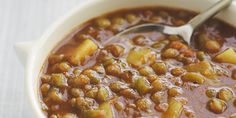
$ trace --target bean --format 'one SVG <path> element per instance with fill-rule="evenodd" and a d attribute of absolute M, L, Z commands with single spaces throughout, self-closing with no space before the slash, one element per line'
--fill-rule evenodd
<path fill-rule="evenodd" d="M 152 43 L 151 47 L 157 49 L 161 50 L 167 45 L 161 42 L 157 42 L 153 44 Z"/>
<path fill-rule="evenodd" d="M 232 90 L 225 88 L 224 88 L 220 90 L 217 95 L 218 98 L 227 102 L 228 101 L 232 99 L 233 98 L 233 94 Z"/>
<path fill-rule="evenodd" d="M 120 45 L 116 45 L 112 44 L 113 45 L 110 45 L 104 48 L 109 52 L 115 57 L 119 57 L 123 55 L 125 51 L 124 47 Z"/>
<path fill-rule="evenodd" d="M 86 70 L 82 72 L 84 73 L 82 74 L 86 75 L 88 75 L 86 76 L 90 79 L 90 83 L 93 84 L 99 84 L 100 83 L 102 78 L 96 71 L 89 69 Z"/>
<path fill-rule="evenodd" d="M 118 93 L 121 94 L 123 96 L 127 98 L 133 99 L 137 97 L 138 95 L 138 93 L 132 89 L 128 88 L 123 90 L 122 90 Z"/>
<path fill-rule="evenodd" d="M 156 80 L 154 82 L 153 81 L 151 85 L 152 87 L 152 92 L 155 92 L 163 90 L 165 87 L 162 81 L 158 79 Z"/>
<path fill-rule="evenodd" d="M 48 98 L 54 102 L 59 103 L 63 102 L 64 101 L 62 93 L 61 94 L 58 88 L 51 88 L 48 93 Z"/>
<path fill-rule="evenodd" d="M 179 96 L 179 95 L 183 94 L 183 92 L 182 88 L 178 87 L 173 87 L 169 89 L 168 92 L 168 96 L 171 97 Z"/>
<path fill-rule="evenodd" d="M 77 106 L 76 105 L 76 98 L 72 98 L 69 100 L 69 104 L 73 107 Z"/>
<path fill-rule="evenodd" d="M 172 41 L 169 46 L 169 48 L 173 48 L 179 50 L 189 49 L 188 48 L 188 47 L 180 41 Z"/>
<path fill-rule="evenodd" d="M 79 75 L 82 71 L 80 69 L 76 68 L 73 70 L 73 74 L 77 76 L 79 76 Z"/>
<path fill-rule="evenodd" d="M 143 99 L 138 99 L 136 102 L 136 104 L 137 108 L 144 111 L 148 111 L 150 109 L 152 104 L 150 100 L 145 98 L 141 98 Z"/>
<path fill-rule="evenodd" d="M 236 69 L 232 71 L 232 76 L 231 74 L 232 79 L 236 80 Z"/>
<path fill-rule="evenodd" d="M 178 50 L 171 48 L 170 48 L 166 50 L 162 53 L 162 57 L 165 58 L 174 58 L 178 56 L 179 54 Z"/>
<path fill-rule="evenodd" d="M 147 80 L 151 83 L 159 78 L 158 77 L 158 76 L 154 74 L 149 74 L 151 75 L 147 75 Z"/>
<path fill-rule="evenodd" d="M 206 95 L 210 98 L 212 98 L 216 96 L 217 92 L 215 89 L 207 89 L 206 91 Z"/>
<path fill-rule="evenodd" d="M 138 70 L 141 75 L 146 76 L 150 75 L 155 74 L 155 73 L 151 67 L 147 66 L 143 67 Z"/>
<path fill-rule="evenodd" d="M 175 35 L 170 35 L 168 38 L 168 40 L 172 41 L 176 41 L 181 40 L 179 36 Z"/>
<path fill-rule="evenodd" d="M 128 70 L 126 70 L 122 72 L 121 75 L 122 80 L 123 80 L 128 83 L 133 83 L 134 81 L 133 75 L 132 71 Z"/>
<path fill-rule="evenodd" d="M 120 65 L 116 64 L 112 64 L 110 65 L 105 68 L 106 72 L 108 75 L 119 76 L 121 73 L 121 69 Z"/>
<path fill-rule="evenodd" d="M 105 70 L 103 66 L 101 65 L 96 65 L 91 68 L 97 72 L 97 73 L 101 74 L 105 74 Z"/>
<path fill-rule="evenodd" d="M 175 76 L 179 76 L 183 74 L 185 71 L 183 68 L 178 67 L 176 68 L 175 68 L 171 70 L 171 74 Z"/>
<path fill-rule="evenodd" d="M 68 86 L 67 82 L 67 78 L 62 74 L 52 74 L 51 78 L 52 80 L 52 82 L 55 86 L 60 87 L 64 87 Z"/>
<path fill-rule="evenodd" d="M 41 79 L 42 83 L 49 83 L 51 80 L 51 76 L 49 75 L 42 75 Z"/>
<path fill-rule="evenodd" d="M 160 11 L 159 14 L 160 16 L 164 18 L 168 18 L 170 16 L 168 12 L 164 11 Z"/>
<path fill-rule="evenodd" d="M 157 104 L 160 104 L 164 97 L 164 92 L 157 92 L 152 95 L 151 96 L 151 100 Z"/>
<path fill-rule="evenodd" d="M 126 18 L 129 23 L 135 23 L 133 22 L 137 21 L 138 17 L 134 14 L 130 13 L 126 15 Z"/>
<path fill-rule="evenodd" d="M 174 19 L 173 21 L 174 25 L 179 26 L 186 24 L 186 22 L 184 20 L 180 19 Z"/>
<path fill-rule="evenodd" d="M 208 103 L 208 106 L 210 111 L 216 113 L 217 114 L 222 113 L 226 110 L 227 106 L 225 102 L 222 100 L 215 98 L 211 99 Z"/>
<path fill-rule="evenodd" d="M 59 63 L 65 59 L 65 56 L 62 54 L 58 54 L 60 55 L 52 54 L 54 55 L 50 55 L 48 59 L 49 64 L 52 65 L 58 63 Z"/>
<path fill-rule="evenodd" d="M 213 40 L 208 40 L 207 42 L 206 40 L 205 47 L 207 51 L 212 53 L 217 52 L 220 50 L 221 46 L 217 41 Z"/>
<path fill-rule="evenodd" d="M 46 95 L 48 92 L 50 88 L 50 85 L 45 83 L 46 84 L 42 84 L 40 89 L 43 95 Z"/>
<path fill-rule="evenodd" d="M 58 68 L 59 72 L 66 72 L 70 70 L 71 68 L 71 66 L 66 62 L 61 62 L 63 63 L 58 64 L 57 70 Z"/>
<path fill-rule="evenodd" d="M 62 118 L 77 118 L 79 117 L 75 114 L 71 113 L 66 113 L 65 116 L 64 114 Z"/>
<path fill-rule="evenodd" d="M 58 118 L 57 115 L 53 114 L 49 117 L 52 118 Z"/>
<path fill-rule="evenodd" d="M 119 111 L 123 110 L 125 107 L 123 103 L 121 102 L 116 102 L 114 105 L 115 108 Z"/>
<path fill-rule="evenodd" d="M 120 17 L 116 17 L 112 19 L 112 24 L 117 25 L 123 25 L 126 21 L 124 18 Z"/>
<path fill-rule="evenodd" d="M 72 88 L 71 91 L 71 95 L 74 97 L 80 97 L 84 96 L 84 93 L 81 89 L 77 88 Z"/>
<path fill-rule="evenodd" d="M 161 103 L 156 105 L 155 106 L 155 110 L 159 112 L 166 112 L 169 106 L 168 103 Z"/>
<path fill-rule="evenodd" d="M 204 52 L 202 51 L 198 51 L 197 54 L 197 58 L 201 61 L 205 60 L 206 57 Z"/>
<path fill-rule="evenodd" d="M 110 20 L 106 18 L 100 18 L 96 20 L 96 23 L 98 27 L 102 28 L 106 28 L 110 26 L 111 24 Z"/>
<path fill-rule="evenodd" d="M 128 88 L 127 85 L 119 81 L 112 83 L 109 85 L 110 89 L 114 92 L 118 92 L 124 89 Z"/>
<path fill-rule="evenodd" d="M 139 35 L 135 37 L 132 39 L 132 42 L 136 45 L 143 46 L 148 44 L 149 43 L 149 39 L 148 39 L 145 37 L 141 35 Z"/>
<path fill-rule="evenodd" d="M 236 108 L 236 98 L 234 101 L 234 105 Z"/>
<path fill-rule="evenodd" d="M 167 70 L 167 68 L 165 64 L 166 63 L 160 62 L 158 62 L 151 65 L 151 66 L 156 73 L 157 75 L 161 75 L 166 74 Z"/>
<path fill-rule="evenodd" d="M 151 86 L 147 79 L 145 77 L 141 77 L 137 79 L 134 86 L 135 88 L 139 93 L 139 94 L 143 95 L 147 93 L 148 93 L 151 88 Z"/>
<path fill-rule="evenodd" d="M 72 84 L 75 86 L 83 87 L 84 86 L 90 83 L 90 79 L 86 76 L 82 74 L 80 75 L 78 76 L 80 77 L 76 77 L 72 80 Z"/>
<path fill-rule="evenodd" d="M 86 92 L 85 96 L 91 98 L 96 98 L 96 97 L 98 93 L 98 89 L 97 88 L 93 88 L 95 89 L 92 89 L 87 92 Z"/>
<path fill-rule="evenodd" d="M 107 89 L 103 87 L 100 87 L 97 94 L 97 100 L 103 102 L 107 100 L 109 96 L 109 93 Z"/>
<path fill-rule="evenodd" d="M 203 84 L 205 80 L 205 77 L 200 74 L 192 72 L 188 72 L 190 73 L 187 73 L 180 78 L 185 82 L 191 82 L 199 84 Z"/>

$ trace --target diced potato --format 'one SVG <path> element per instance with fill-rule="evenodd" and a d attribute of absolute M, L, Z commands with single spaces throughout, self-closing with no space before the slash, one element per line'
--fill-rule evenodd
<path fill-rule="evenodd" d="M 154 62 L 156 57 L 155 56 L 155 51 L 154 53 L 151 49 L 147 48 L 137 48 L 139 49 L 133 48 L 135 49 L 131 49 L 127 57 L 127 62 L 133 66 L 135 67 L 139 67 L 144 64 L 151 63 L 153 63 Z"/>
<path fill-rule="evenodd" d="M 231 48 L 230 48 L 226 50 L 221 53 L 214 58 L 214 60 L 218 61 L 216 62 L 225 63 L 236 64 L 236 52 Z"/>
<path fill-rule="evenodd" d="M 106 115 L 107 116 L 101 118 L 114 118 L 114 113 L 113 108 L 110 103 L 111 102 L 104 102 L 106 103 L 102 103 L 99 107 L 100 110 L 104 110 Z"/>
<path fill-rule="evenodd" d="M 213 69 L 209 62 L 205 61 L 201 61 L 201 62 L 194 64 L 185 66 L 184 68 L 189 72 L 198 72 L 205 76 L 206 77 L 210 79 L 215 79 L 216 77 L 216 73 Z"/>
<path fill-rule="evenodd" d="M 164 113 L 163 114 L 162 118 L 179 118 L 183 109 L 183 104 L 182 103 L 178 101 L 173 98 L 171 98 L 168 102 L 169 106 L 166 112 Z"/>
<path fill-rule="evenodd" d="M 106 114 L 104 110 L 85 110 L 83 113 L 83 117 L 86 118 L 105 118 Z"/>
<path fill-rule="evenodd" d="M 140 77 L 142 78 L 137 79 L 135 83 L 135 88 L 139 93 L 140 94 L 142 95 L 147 93 L 147 91 L 148 93 L 151 87 L 150 84 L 146 78 L 144 77 Z"/>
<path fill-rule="evenodd" d="M 199 84 L 203 84 L 205 80 L 205 77 L 200 74 L 192 72 L 188 73 L 185 73 L 187 74 L 183 75 L 181 79 L 185 82 L 191 82 Z"/>
<path fill-rule="evenodd" d="M 73 51 L 69 57 L 69 61 L 70 63 L 75 65 L 79 65 L 83 62 L 85 58 L 93 54 L 98 48 L 98 47 L 93 41 L 89 39 L 86 39 L 80 43 Z"/>

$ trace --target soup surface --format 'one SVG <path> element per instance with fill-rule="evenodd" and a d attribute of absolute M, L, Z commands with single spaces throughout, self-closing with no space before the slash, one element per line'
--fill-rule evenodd
<path fill-rule="evenodd" d="M 128 28 L 139 24 L 148 23 L 156 23 L 177 26 L 183 25 L 197 14 L 193 12 L 177 9 L 156 7 L 154 8 L 144 8 L 124 10 L 111 13 L 94 19 L 86 23 L 80 27 L 63 41 L 50 55 L 45 63 L 40 79 L 40 92 L 42 108 L 47 117 L 54 118 L 131 118 L 135 117 L 170 118 L 214 118 L 219 117 L 236 118 L 236 99 L 235 95 L 236 89 L 236 29 L 216 19 L 209 20 L 209 21 L 196 30 L 192 38 L 192 43 L 190 47 L 183 42 L 180 37 L 172 35 L 168 35 L 155 31 L 147 32 L 131 33 L 110 42 L 106 42 L 109 38 L 122 31 Z"/>

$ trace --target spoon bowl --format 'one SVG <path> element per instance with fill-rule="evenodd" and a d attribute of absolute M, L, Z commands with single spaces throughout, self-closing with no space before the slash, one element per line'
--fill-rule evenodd
<path fill-rule="evenodd" d="M 186 24 L 182 26 L 176 27 L 159 24 L 151 23 L 147 23 L 131 27 L 117 34 L 106 41 L 105 40 L 104 45 L 111 43 L 109 42 L 114 42 L 114 40 L 118 39 L 121 37 L 125 36 L 126 34 L 133 33 L 146 32 L 155 31 L 166 34 L 171 35 L 176 35 L 181 36 L 184 41 L 189 45 L 190 45 L 192 35 L 194 30 L 207 20 L 216 14 L 220 11 L 228 7 L 232 2 L 232 0 L 221 0 L 219 1 L 210 7 L 210 8 L 196 16 L 192 19 Z"/>

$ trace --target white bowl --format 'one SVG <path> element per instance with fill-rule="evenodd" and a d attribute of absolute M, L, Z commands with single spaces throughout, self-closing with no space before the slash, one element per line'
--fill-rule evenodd
<path fill-rule="evenodd" d="M 131 8 L 147 6 L 166 6 L 170 7 L 186 9 L 196 11 L 203 11 L 218 0 L 88 0 L 88 1 L 80 5 L 75 9 L 70 12 L 63 18 L 56 23 L 49 29 L 48 29 L 40 39 L 32 42 L 20 43 L 16 44 L 15 47 L 18 55 L 20 59 L 24 65 L 25 69 L 26 95 L 30 104 L 32 111 L 28 111 L 34 113 L 34 117 L 38 117 L 42 118 L 45 117 L 41 109 L 40 100 L 38 92 L 38 80 L 41 69 L 45 61 L 50 53 L 57 44 L 64 39 L 65 36 L 67 35 L 77 27 L 92 18 L 102 15 L 102 14 L 126 8 Z M 236 25 L 236 1 L 234 1 L 231 6 L 216 16 L 235 27 Z"/>

